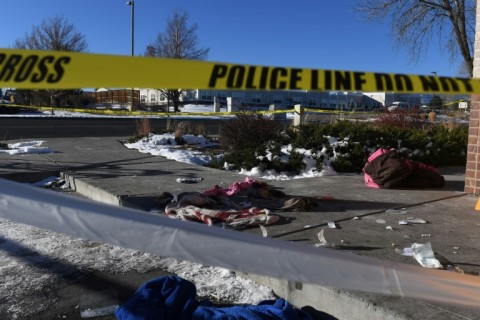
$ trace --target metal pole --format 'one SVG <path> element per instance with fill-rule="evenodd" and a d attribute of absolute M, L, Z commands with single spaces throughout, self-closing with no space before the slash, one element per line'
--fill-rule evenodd
<path fill-rule="evenodd" d="M 135 1 L 127 1 L 127 5 L 131 6 L 131 55 L 133 58 L 134 54 L 134 9 Z M 134 111 L 134 89 L 132 85 L 131 92 L 131 111 Z"/>
<path fill-rule="evenodd" d="M 134 1 L 132 1 L 131 20 L 131 52 L 132 58 L 134 55 L 134 6 Z M 131 96 L 132 104 L 131 111 L 135 111 L 134 102 L 134 88 L 132 85 Z"/>
<path fill-rule="evenodd" d="M 134 7 L 135 1 L 131 1 L 132 5 L 130 6 L 132 7 L 131 14 L 131 55 L 134 56 Z"/>

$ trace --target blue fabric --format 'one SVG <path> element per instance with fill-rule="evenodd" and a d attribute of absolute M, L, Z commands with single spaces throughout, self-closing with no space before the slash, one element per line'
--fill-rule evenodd
<path fill-rule="evenodd" d="M 190 320 L 192 312 L 196 307 L 196 288 L 194 284 L 179 277 L 173 276 L 164 276 L 144 283 L 125 303 L 115 310 L 115 316 L 121 320 L 165 320 L 169 319 Z"/>
<path fill-rule="evenodd" d="M 272 301 L 264 301 L 257 305 L 251 305 L 227 307 L 223 308 L 216 307 L 200 306 L 196 308 L 191 319 L 198 320 L 309 320 L 313 319 L 309 315 L 302 311 L 294 308 L 284 299 L 279 299 Z"/>
<path fill-rule="evenodd" d="M 128 301 L 115 310 L 115 316 L 120 320 L 230 320 L 313 320 L 308 314 L 300 310 L 294 308 L 287 301 L 283 299 L 263 301 L 257 305 L 250 305 L 227 307 L 214 307 L 209 300 L 198 302 L 195 300 L 196 294 L 196 288 L 194 284 L 177 276 L 165 276 L 150 281 L 142 285 Z"/>

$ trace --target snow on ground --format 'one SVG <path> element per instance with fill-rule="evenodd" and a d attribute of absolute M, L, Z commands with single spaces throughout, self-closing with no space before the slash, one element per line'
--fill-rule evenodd
<path fill-rule="evenodd" d="M 12 155 L 17 154 L 27 154 L 31 153 L 36 154 L 46 153 L 50 153 L 55 152 L 48 147 L 44 147 L 40 146 L 45 142 L 43 141 L 27 141 L 29 142 L 24 142 L 8 144 L 7 143 L 8 149 L 1 149 L 0 147 L 0 153 L 7 153 Z"/>
<path fill-rule="evenodd" d="M 178 145 L 175 139 L 175 135 L 170 133 L 158 135 L 151 134 L 149 137 L 146 137 L 134 143 L 128 143 L 124 145 L 130 149 L 135 149 L 142 153 L 147 153 L 158 156 L 163 156 L 163 157 L 181 162 L 190 163 L 200 165 L 205 165 L 212 159 L 196 148 L 184 148 L 183 145 Z M 206 137 L 187 134 L 182 136 L 182 138 L 186 146 L 203 148 L 217 145 L 217 143 L 211 142 Z"/>
<path fill-rule="evenodd" d="M 2 276 L 0 288 L 0 312 L 7 312 L 12 319 L 21 319 L 51 307 L 56 301 L 46 294 L 46 288 L 56 288 L 64 276 L 72 275 L 81 271 L 97 271 L 119 273 L 130 271 L 144 272 L 161 269 L 176 274 L 185 279 L 192 281 L 197 286 L 197 296 L 225 301 L 237 304 L 257 304 L 263 300 L 276 299 L 271 289 L 257 284 L 250 280 L 239 278 L 232 272 L 222 268 L 206 266 L 194 263 L 154 255 L 101 243 L 78 239 L 65 235 L 27 225 L 12 222 L 5 219 L 0 219 L 0 272 Z M 23 154 L 56 152 L 46 147 L 42 147 L 43 141 L 25 141 L 8 145 L 9 149 L 0 151 L 14 155 Z M 171 158 L 184 159 L 191 158 L 192 163 L 202 164 L 202 154 L 156 150 L 164 157 L 171 153 Z M 56 176 L 33 184 L 39 187 L 58 183 Z M 209 144 L 201 138 L 185 137 L 189 143 L 198 143 L 204 146 Z M 70 113 L 55 111 L 56 115 L 72 116 Z M 162 141 L 172 140 L 171 136 L 158 137 Z M 68 189 L 68 185 L 60 184 L 58 189 Z M 43 116 L 52 116 L 46 112 Z M 153 143 L 152 148 L 157 145 Z"/>
<path fill-rule="evenodd" d="M 51 288 L 66 275 L 72 275 L 81 271 L 97 271 L 113 273 L 121 273 L 129 271 L 145 272 L 161 269 L 178 275 L 196 284 L 198 296 L 227 301 L 237 304 L 257 304 L 262 300 L 275 298 L 271 290 L 252 281 L 236 277 L 234 273 L 222 268 L 203 266 L 199 264 L 167 258 L 115 246 L 77 239 L 66 235 L 22 224 L 11 222 L 5 219 L 0 219 L 0 273 L 2 277 L 0 292 L 1 301 L 0 312 L 7 311 L 13 319 L 21 319 L 51 307 L 55 302 L 52 298 L 44 293 L 45 288 Z"/>

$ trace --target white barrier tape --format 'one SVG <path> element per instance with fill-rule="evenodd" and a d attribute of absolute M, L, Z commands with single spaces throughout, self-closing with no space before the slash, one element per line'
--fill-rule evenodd
<path fill-rule="evenodd" d="M 99 241 L 123 247 L 199 263 L 300 282 L 375 293 L 409 297 L 480 308 L 480 279 L 477 277 L 389 262 L 367 257 L 344 253 L 329 249 L 311 247 L 279 240 L 264 238 L 250 234 L 207 226 L 195 223 L 175 220 L 131 209 L 98 203 L 45 190 L 18 183 L 0 179 L 0 217 L 94 241 Z"/>

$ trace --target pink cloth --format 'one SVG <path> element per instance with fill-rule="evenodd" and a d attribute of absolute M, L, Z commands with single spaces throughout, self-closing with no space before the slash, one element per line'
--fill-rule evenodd
<path fill-rule="evenodd" d="M 371 177 L 371 176 L 364 172 L 364 177 L 365 185 L 372 188 L 380 188 L 379 185 L 375 183 Z M 386 153 L 389 150 L 387 149 L 378 149 L 378 150 L 373 153 L 373 154 L 369 156 L 368 161 L 369 162 L 373 161 L 376 158 L 382 154 Z"/>
<path fill-rule="evenodd" d="M 211 189 L 201 192 L 204 194 L 212 196 L 223 196 L 230 197 L 235 195 L 244 190 L 248 189 L 253 183 L 258 182 L 250 177 L 246 177 L 244 181 L 235 182 L 232 184 L 227 188 L 221 188 L 220 186 L 216 185 Z"/>

